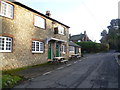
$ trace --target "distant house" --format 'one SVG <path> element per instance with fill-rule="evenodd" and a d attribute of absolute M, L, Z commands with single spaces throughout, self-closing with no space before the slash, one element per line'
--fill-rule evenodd
<path fill-rule="evenodd" d="M 85 30 L 83 35 L 81 32 L 81 34 L 70 36 L 70 41 L 75 42 L 87 41 L 91 41 L 87 35 Z"/>
<path fill-rule="evenodd" d="M 81 47 L 75 43 L 73 42 L 69 42 L 69 57 L 72 57 L 70 56 L 76 54 L 80 56 L 81 56 Z"/>

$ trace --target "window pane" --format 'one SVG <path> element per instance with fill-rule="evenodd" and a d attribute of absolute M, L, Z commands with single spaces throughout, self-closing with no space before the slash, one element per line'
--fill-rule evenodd
<path fill-rule="evenodd" d="M 64 34 L 64 27 L 60 26 L 58 26 L 59 34 Z"/>
<path fill-rule="evenodd" d="M 66 52 L 66 46 L 64 44 L 64 52 Z"/>
<path fill-rule="evenodd" d="M 35 51 L 33 53 L 37 52 L 35 53 L 42 53 L 43 52 L 44 48 L 44 43 L 38 41 L 34 41 L 33 43 L 32 41 L 32 51 Z M 42 52 L 41 52 L 41 51 L 42 51 Z"/>
<path fill-rule="evenodd" d="M 39 51 L 39 42 L 36 42 L 36 51 Z"/>
<path fill-rule="evenodd" d="M 4 2 L 2 2 L 1 5 L 1 14 L 6 15 L 7 8 L 7 4 Z"/>
<path fill-rule="evenodd" d="M 10 38 L 6 38 L 6 41 L 9 42 L 13 39 Z"/>
<path fill-rule="evenodd" d="M 34 19 L 34 25 L 38 27 L 46 29 L 45 28 L 45 19 L 42 18 L 38 16 L 36 16 L 34 17 L 35 21 Z"/>
<path fill-rule="evenodd" d="M 2 38 L 2 43 L 4 43 L 4 38 Z"/>
<path fill-rule="evenodd" d="M 40 18 L 40 27 L 45 29 L 45 20 L 44 19 L 40 17 L 39 20 Z"/>
<path fill-rule="evenodd" d="M 2 38 L 0 36 L 0 45 L 2 42 Z"/>
<path fill-rule="evenodd" d="M 42 43 L 40 43 L 40 51 L 44 51 L 44 44 Z"/>
<path fill-rule="evenodd" d="M 35 51 L 35 42 L 32 42 L 32 51 Z"/>
<path fill-rule="evenodd" d="M 8 17 L 13 18 L 13 6 L 9 4 L 8 5 Z"/>
<path fill-rule="evenodd" d="M 0 36 L 0 50 L 2 50 L 2 38 Z"/>
<path fill-rule="evenodd" d="M 74 51 L 74 47 L 72 46 L 70 46 L 69 49 L 69 51 Z"/>
<path fill-rule="evenodd" d="M 2 50 L 2 46 L 0 46 L 0 50 Z"/>
<path fill-rule="evenodd" d="M 0 42 L 0 50 L 4 50 L 4 38 L 1 37 Z"/>
<path fill-rule="evenodd" d="M 6 37 L 6 50 L 11 50 L 11 48 L 12 42 L 10 41 L 12 41 L 11 38 Z"/>
<path fill-rule="evenodd" d="M 13 5 L 10 4 L 3 1 L 1 1 L 1 15 L 2 15 L 9 18 L 13 18 Z"/>
<path fill-rule="evenodd" d="M 9 41 L 9 38 L 6 38 L 7 41 Z"/>
<path fill-rule="evenodd" d="M 0 37 L 0 51 L 3 52 L 1 51 L 8 52 L 12 50 L 12 39 L 8 37 Z"/>
<path fill-rule="evenodd" d="M 4 43 L 2 43 L 2 50 L 4 50 Z"/>
<path fill-rule="evenodd" d="M 6 50 L 11 50 L 11 42 L 6 42 Z"/>

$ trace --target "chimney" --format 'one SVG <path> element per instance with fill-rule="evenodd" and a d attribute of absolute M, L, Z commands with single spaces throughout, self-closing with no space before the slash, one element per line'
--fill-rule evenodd
<path fill-rule="evenodd" d="M 84 35 L 86 35 L 86 31 L 84 31 Z"/>
<path fill-rule="evenodd" d="M 50 11 L 46 11 L 46 16 L 50 17 L 51 15 Z"/>
<path fill-rule="evenodd" d="M 69 39 L 71 36 L 71 34 L 69 34 Z"/>

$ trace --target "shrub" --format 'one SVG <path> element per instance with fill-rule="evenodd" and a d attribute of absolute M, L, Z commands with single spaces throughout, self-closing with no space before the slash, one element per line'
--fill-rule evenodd
<path fill-rule="evenodd" d="M 101 44 L 101 51 L 108 51 L 109 49 L 109 44 Z"/>
<path fill-rule="evenodd" d="M 18 84 L 16 83 L 22 79 L 18 76 L 5 75 L 3 75 L 2 78 L 2 88 L 11 88 L 16 84 Z"/>
<path fill-rule="evenodd" d="M 109 49 L 109 45 L 108 44 L 104 44 L 92 42 L 76 42 L 76 44 L 80 45 L 82 47 L 81 51 L 82 49 L 82 53 L 94 53 L 102 51 L 108 51 Z"/>

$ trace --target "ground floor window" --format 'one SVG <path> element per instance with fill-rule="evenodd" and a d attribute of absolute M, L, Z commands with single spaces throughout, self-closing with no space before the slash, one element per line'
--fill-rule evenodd
<path fill-rule="evenodd" d="M 62 53 L 65 53 L 66 51 L 66 45 L 62 45 Z"/>
<path fill-rule="evenodd" d="M 73 46 L 69 46 L 69 51 L 75 51 L 75 47 Z"/>
<path fill-rule="evenodd" d="M 6 37 L 0 36 L 0 52 L 11 52 L 12 50 L 12 38 L 8 37 Z"/>
<path fill-rule="evenodd" d="M 44 53 L 44 43 L 39 41 L 32 41 L 32 53 Z"/>

